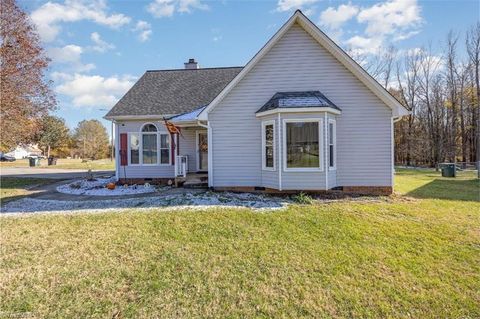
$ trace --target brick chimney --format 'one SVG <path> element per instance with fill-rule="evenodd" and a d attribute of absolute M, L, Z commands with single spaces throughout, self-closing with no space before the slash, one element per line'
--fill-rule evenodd
<path fill-rule="evenodd" d="M 198 62 L 193 58 L 191 58 L 187 61 L 189 62 L 184 63 L 185 69 L 198 69 L 199 67 Z"/>

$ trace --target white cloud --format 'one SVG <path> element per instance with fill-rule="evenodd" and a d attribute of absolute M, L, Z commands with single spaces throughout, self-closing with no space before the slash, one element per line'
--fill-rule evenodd
<path fill-rule="evenodd" d="M 337 29 L 341 27 L 344 23 L 351 19 L 359 12 L 359 8 L 356 6 L 349 3 L 340 5 L 337 9 L 330 7 L 323 11 L 320 16 L 320 25 L 327 27 L 331 29 Z"/>
<path fill-rule="evenodd" d="M 223 38 L 223 36 L 219 35 L 215 36 L 213 36 L 212 41 L 217 42 L 221 41 Z"/>
<path fill-rule="evenodd" d="M 366 8 L 362 8 L 354 14 L 354 10 L 350 10 L 349 13 L 357 17 L 357 22 L 366 25 L 365 30 L 363 35 L 356 35 L 343 42 L 350 47 L 352 53 L 361 55 L 366 54 L 376 54 L 381 51 L 380 49 L 389 43 L 407 39 L 419 33 L 423 20 L 420 14 L 421 10 L 416 0 L 391 0 L 379 3 Z M 329 25 L 332 27 L 342 23 L 336 21 L 334 16 L 325 14 L 334 21 Z M 345 8 L 344 10 L 349 11 Z"/>
<path fill-rule="evenodd" d="M 70 77 L 59 74 L 55 74 L 58 78 L 67 80 L 64 83 L 56 87 L 56 91 L 61 94 L 68 96 L 72 99 L 73 105 L 77 107 L 112 107 L 118 100 L 134 83 L 135 77 L 127 75 L 121 77 L 115 76 L 106 78 L 99 75 L 85 75 L 77 73 Z"/>
<path fill-rule="evenodd" d="M 320 0 L 279 0 L 277 4 L 277 11 L 283 12 L 298 9 L 302 9 L 308 6 L 310 6 L 319 1 Z"/>
<path fill-rule="evenodd" d="M 91 63 L 89 64 L 83 64 L 81 61 L 81 56 L 84 52 L 83 48 L 77 45 L 70 44 L 63 47 L 52 47 L 47 49 L 47 53 L 54 63 L 67 64 L 71 66 L 75 71 L 80 72 L 86 72 L 91 70 L 95 68 L 95 65 Z"/>
<path fill-rule="evenodd" d="M 82 1 L 80 0 L 65 0 L 64 4 L 58 3 L 48 2 L 32 12 L 31 17 L 36 26 L 41 38 L 45 42 L 49 42 L 54 41 L 61 29 L 60 23 L 65 22 L 72 22 L 84 20 L 89 20 L 101 25 L 104 25 L 113 28 L 117 28 L 130 22 L 130 18 L 122 14 L 106 14 L 107 7 L 103 0 Z"/>
<path fill-rule="evenodd" d="M 401 33 L 397 35 L 393 38 L 393 41 L 400 41 L 405 40 L 421 32 L 419 31 L 421 30 L 416 30 L 405 33 Z"/>
<path fill-rule="evenodd" d="M 366 33 L 370 35 L 381 34 L 392 34 L 398 31 L 398 29 L 403 30 L 417 27 L 422 23 L 422 19 L 420 15 L 420 8 L 418 5 L 416 0 L 392 0 L 376 4 L 368 8 L 362 9 L 359 13 L 357 17 L 358 22 L 367 24 Z"/>
<path fill-rule="evenodd" d="M 138 35 L 138 39 L 142 42 L 143 42 L 147 41 L 150 37 L 152 33 L 151 26 L 148 22 L 141 20 L 139 20 L 136 25 L 133 31 L 139 32 Z"/>
<path fill-rule="evenodd" d="M 115 46 L 114 45 L 103 40 L 100 35 L 96 32 L 93 32 L 90 37 L 91 39 L 94 43 L 95 45 L 91 48 L 95 51 L 100 52 L 102 53 L 115 48 Z"/>
<path fill-rule="evenodd" d="M 184 13 L 191 13 L 194 9 L 205 10 L 209 9 L 208 5 L 201 2 L 201 0 L 156 0 L 147 5 L 147 11 L 151 13 L 154 17 L 158 18 L 165 17 L 169 17 L 173 16 L 175 12 Z"/>
<path fill-rule="evenodd" d="M 357 54 L 361 55 L 369 53 L 373 54 L 377 53 L 382 46 L 384 39 L 383 37 L 370 37 L 354 36 L 344 42 L 350 46 L 353 54 Z"/>

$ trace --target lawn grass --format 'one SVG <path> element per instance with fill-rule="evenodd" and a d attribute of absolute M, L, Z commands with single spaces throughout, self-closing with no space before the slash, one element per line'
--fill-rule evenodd
<path fill-rule="evenodd" d="M 115 170 L 115 162 L 108 159 L 103 159 L 84 162 L 80 159 L 57 159 L 57 165 L 47 166 L 47 159 L 41 159 L 39 167 L 43 168 L 60 169 L 82 169 L 89 170 L 87 169 L 98 170 Z M 13 167 L 24 168 L 29 167 L 29 163 L 28 159 L 22 159 L 12 162 L 0 162 L 0 167 Z"/>
<path fill-rule="evenodd" d="M 119 213 L 35 216 L 26 218 L 1 218 L 0 314 L 30 313 L 38 317 L 190 318 L 194 317 L 211 318 L 294 318 L 305 317 L 338 318 L 480 318 L 480 205 L 474 196 L 478 193 L 478 183 L 464 184 L 462 179 L 448 179 L 448 186 L 436 184 L 431 172 L 398 171 L 397 190 L 409 196 L 292 206 L 282 211 L 258 212 L 248 210 L 225 209 L 161 212 L 154 209 Z"/>
<path fill-rule="evenodd" d="M 31 178 L 26 178 L 4 177 L 0 177 L 0 202 L 4 202 L 18 198 L 29 194 L 29 189 L 35 186 L 51 183 L 56 181 L 51 179 Z"/>

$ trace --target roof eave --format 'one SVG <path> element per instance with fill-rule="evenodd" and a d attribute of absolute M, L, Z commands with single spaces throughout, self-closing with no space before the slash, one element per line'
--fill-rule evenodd
<path fill-rule="evenodd" d="M 107 120 L 158 120 L 163 120 L 166 118 L 173 116 L 175 114 L 167 114 L 163 115 L 118 115 L 104 116 L 103 118 Z"/>

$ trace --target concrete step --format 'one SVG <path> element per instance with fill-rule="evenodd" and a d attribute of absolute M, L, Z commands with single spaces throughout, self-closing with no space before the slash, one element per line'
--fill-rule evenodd
<path fill-rule="evenodd" d="M 188 181 L 183 184 L 184 189 L 185 188 L 196 189 L 204 189 L 208 188 L 208 181 L 207 183 L 203 182 L 194 182 Z"/>

